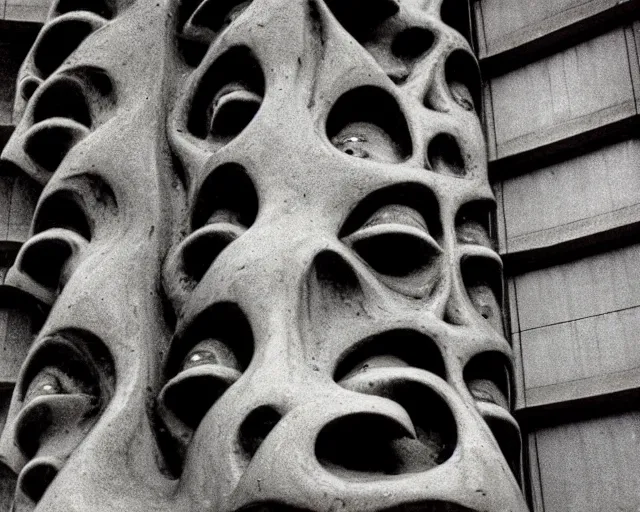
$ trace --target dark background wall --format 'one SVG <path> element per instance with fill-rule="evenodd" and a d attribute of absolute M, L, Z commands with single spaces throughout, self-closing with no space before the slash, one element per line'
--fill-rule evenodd
<path fill-rule="evenodd" d="M 463 32 L 471 27 L 484 78 L 484 118 L 489 149 L 490 171 L 498 201 L 496 220 L 499 249 L 504 259 L 510 330 L 517 356 L 516 413 L 523 427 L 527 489 L 534 512 L 640 511 L 640 415 L 637 408 L 640 383 L 640 125 L 640 0 L 471 0 L 469 17 L 459 16 L 468 6 L 461 0 L 445 0 L 461 4 L 451 7 Z M 19 365 L 28 347 L 38 314 L 1 283 L 27 233 L 38 191 L 24 178 L 0 166 L 0 425 Z M 11 114 L 17 70 L 46 15 L 49 0 L 0 0 L 0 146 L 12 131 Z"/>

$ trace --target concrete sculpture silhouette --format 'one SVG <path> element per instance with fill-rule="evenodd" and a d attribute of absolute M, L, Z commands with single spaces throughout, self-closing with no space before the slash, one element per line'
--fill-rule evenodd
<path fill-rule="evenodd" d="M 47 22 L 21 69 L 15 108 L 17 127 L 2 155 L 3 163 L 42 185 L 29 239 L 22 247 L 6 280 L 43 311 L 42 323 L 22 367 L 0 445 L 9 492 L 5 506 L 15 511 L 182 511 L 186 512 L 279 511 L 526 511 L 520 488 L 520 433 L 510 413 L 512 352 L 503 332 L 501 262 L 493 247 L 489 224 L 495 202 L 488 182 L 484 141 L 479 118 L 479 72 L 469 42 L 449 24 L 462 7 L 449 0 L 327 0 L 55 0 Z"/>

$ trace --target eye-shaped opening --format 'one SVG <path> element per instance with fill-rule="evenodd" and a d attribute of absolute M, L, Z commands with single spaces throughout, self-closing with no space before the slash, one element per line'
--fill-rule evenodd
<path fill-rule="evenodd" d="M 345 221 L 338 237 L 343 238 L 352 234 L 361 228 L 371 224 L 375 221 L 376 224 L 394 224 L 399 222 L 398 218 L 402 218 L 402 223 L 416 227 L 425 226 L 428 234 L 436 240 L 440 239 L 442 232 L 438 202 L 433 192 L 420 183 L 401 183 L 376 190 L 363 199 L 352 211 Z"/>
<path fill-rule="evenodd" d="M 336 18 L 340 23 L 354 38 L 360 42 L 367 40 L 378 25 L 399 12 L 399 3 L 395 0 L 326 0 L 326 4 Z"/>
<path fill-rule="evenodd" d="M 189 326 L 182 335 L 174 339 L 166 366 L 166 376 L 171 378 L 182 371 L 190 369 L 193 365 L 193 361 L 188 360 L 190 355 L 202 348 L 201 343 L 215 340 L 216 356 L 220 362 L 216 363 L 223 366 L 227 366 L 237 371 L 245 371 L 253 356 L 254 344 L 252 329 L 246 317 L 240 308 L 236 304 L 224 302 L 215 304 L 204 310 Z M 226 347 L 227 355 L 222 355 L 222 347 Z"/>
<path fill-rule="evenodd" d="M 480 71 L 475 57 L 463 50 L 457 50 L 450 54 L 445 63 L 445 78 L 451 94 L 455 102 L 466 110 L 471 111 L 475 110 L 479 113 L 481 109 L 481 95 L 480 97 L 481 84 Z"/>
<path fill-rule="evenodd" d="M 79 11 L 85 11 L 94 13 L 106 19 L 111 19 L 113 16 L 113 11 L 108 1 L 102 0 L 59 0 L 59 1 L 55 9 L 56 15 L 62 15 L 70 12 Z"/>
<path fill-rule="evenodd" d="M 464 161 L 460 147 L 454 136 L 444 133 L 440 133 L 433 138 L 428 145 L 427 156 L 430 169 L 437 173 L 449 175 L 457 177 L 463 177 L 467 174 Z"/>
<path fill-rule="evenodd" d="M 249 123 L 258 111 L 265 93 L 265 78 L 259 63 L 247 47 L 238 46 L 230 49 L 218 58 L 202 76 L 192 100 L 187 123 L 189 132 L 195 136 L 204 139 L 210 135 L 226 140 L 238 135 Z"/>
<path fill-rule="evenodd" d="M 366 372 L 369 368 L 382 367 L 413 367 L 423 369 L 444 379 L 446 373 L 444 360 L 438 347 L 432 339 L 419 332 L 407 329 L 400 329 L 385 332 L 360 341 L 342 356 L 336 367 L 334 374 L 334 381 L 340 382 L 359 372 Z"/>
<path fill-rule="evenodd" d="M 435 40 L 434 34 L 428 29 L 420 27 L 410 27 L 398 33 L 393 40 L 391 47 L 391 51 L 394 56 L 405 61 L 414 61 L 426 53 L 432 47 Z"/>
<path fill-rule="evenodd" d="M 461 267 L 463 282 L 470 300 L 476 310 L 485 319 L 500 333 L 504 331 L 501 305 L 503 297 L 502 269 L 499 260 L 486 257 L 470 256 L 463 259 Z"/>
<path fill-rule="evenodd" d="M 86 423 L 106 405 L 113 394 L 115 374 L 113 360 L 105 345 L 93 335 L 84 331 L 69 331 L 46 339 L 30 357 L 18 385 L 19 399 L 22 403 L 22 409 L 16 420 L 16 442 L 25 455 L 30 458 L 36 454 L 43 439 L 43 434 L 51 427 L 58 428 L 56 435 L 74 436 L 79 432 L 62 429 L 65 425 L 70 426 L 75 423 Z"/>
<path fill-rule="evenodd" d="M 496 212 L 496 203 L 492 200 L 478 200 L 463 205 L 457 213 L 455 221 L 457 240 L 462 243 L 481 245 L 489 248 L 494 249 L 493 235 L 494 236 L 493 224 Z"/>
<path fill-rule="evenodd" d="M 157 414 L 166 429 L 158 432 L 159 442 L 165 446 L 166 461 L 173 474 L 179 475 L 187 447 L 195 431 L 205 415 L 230 386 L 238 380 L 251 361 L 254 347 L 252 330 L 244 314 L 237 305 L 230 303 L 218 303 L 206 309 L 195 319 L 182 335 L 174 337 L 165 368 L 167 382 L 160 392 L 157 402 Z"/>
<path fill-rule="evenodd" d="M 85 393 L 103 398 L 108 398 L 114 387 L 115 372 L 113 359 L 109 351 L 102 341 L 92 334 L 86 331 L 75 330 L 62 332 L 47 338 L 31 356 L 27 362 L 21 379 L 19 388 L 21 401 L 25 401 L 29 392 L 29 388 L 36 382 L 36 378 L 52 369 L 55 374 L 64 375 L 68 382 L 60 382 L 61 385 L 73 385 Z M 51 394 L 45 389 L 45 394 Z"/>
<path fill-rule="evenodd" d="M 34 65 L 45 79 L 62 64 L 96 28 L 89 20 L 83 19 L 69 19 L 50 25 L 46 30 L 35 49 L 34 56 Z"/>
<path fill-rule="evenodd" d="M 480 402 L 491 403 L 499 406 L 508 411 L 510 409 L 511 397 L 511 363 L 505 355 L 499 352 L 491 351 L 481 353 L 473 357 L 465 366 L 463 373 L 464 380 L 470 392 L 475 399 Z"/>
<path fill-rule="evenodd" d="M 411 156 L 412 148 L 411 136 L 405 117 L 396 100 L 388 92 L 373 86 L 361 86 L 342 95 L 333 107 L 328 117 L 326 128 L 328 138 L 337 149 L 351 156 L 384 162 L 393 163 L 404 161 Z"/>
<path fill-rule="evenodd" d="M 197 196 L 192 218 L 192 229 L 196 230 L 208 224 L 227 222 L 245 227 L 249 227 L 254 223 L 258 213 L 259 203 L 258 195 L 253 183 L 242 166 L 234 163 L 229 163 L 216 168 L 205 180 Z"/>
<path fill-rule="evenodd" d="M 34 223 L 34 235 L 52 228 L 61 228 L 70 230 L 77 233 L 88 241 L 91 241 L 92 227 L 83 207 L 82 199 L 76 193 L 66 190 L 62 190 L 54 193 L 45 199 L 38 210 Z"/>

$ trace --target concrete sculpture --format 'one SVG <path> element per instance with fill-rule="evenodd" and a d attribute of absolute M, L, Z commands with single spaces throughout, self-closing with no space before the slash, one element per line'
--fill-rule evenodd
<path fill-rule="evenodd" d="M 42 185 L 29 239 L 22 247 L 6 280 L 43 311 L 42 323 L 22 367 L 0 443 L 7 494 L 4 507 L 16 511 L 97 512 L 368 511 L 526 511 L 520 488 L 520 433 L 511 414 L 511 349 L 503 334 L 501 264 L 491 242 L 490 223 L 494 202 L 487 176 L 485 147 L 479 118 L 479 72 L 468 41 L 447 23 L 460 7 L 450 0 L 339 0 L 55 0 L 47 22 L 21 69 L 15 108 L 17 127 L 2 155 L 3 162 Z"/>

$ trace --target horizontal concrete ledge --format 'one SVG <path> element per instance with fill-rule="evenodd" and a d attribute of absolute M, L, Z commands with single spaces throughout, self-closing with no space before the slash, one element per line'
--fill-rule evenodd
<path fill-rule="evenodd" d="M 628 113 L 610 122 L 599 123 L 603 120 L 597 116 L 592 117 L 589 121 L 574 127 L 561 126 L 546 133 L 537 136 L 535 142 L 533 138 L 528 144 L 522 144 L 523 150 L 514 149 L 513 153 L 490 160 L 489 165 L 489 177 L 492 182 L 500 181 L 555 164 L 614 143 L 636 136 L 640 127 L 640 117 L 630 105 Z"/>
<path fill-rule="evenodd" d="M 512 276 L 539 269 L 557 265 L 565 262 L 614 249 L 638 242 L 640 238 L 640 204 L 629 207 L 543 231 L 533 233 L 508 241 L 508 251 L 501 254 L 503 260 L 506 275 Z"/>
<path fill-rule="evenodd" d="M 485 77 L 495 77 L 592 38 L 622 24 L 627 24 L 640 17 L 640 0 L 592 0 L 592 1 L 560 13 L 502 39 L 490 53 L 480 53 L 480 66 Z"/>
<path fill-rule="evenodd" d="M 569 421 L 573 422 L 593 417 L 606 415 L 633 409 L 637 409 L 637 404 L 640 397 L 640 367 L 631 370 L 531 389 L 526 391 L 526 406 L 515 411 L 515 414 L 520 423 L 528 429 L 537 428 L 559 424 Z"/>

